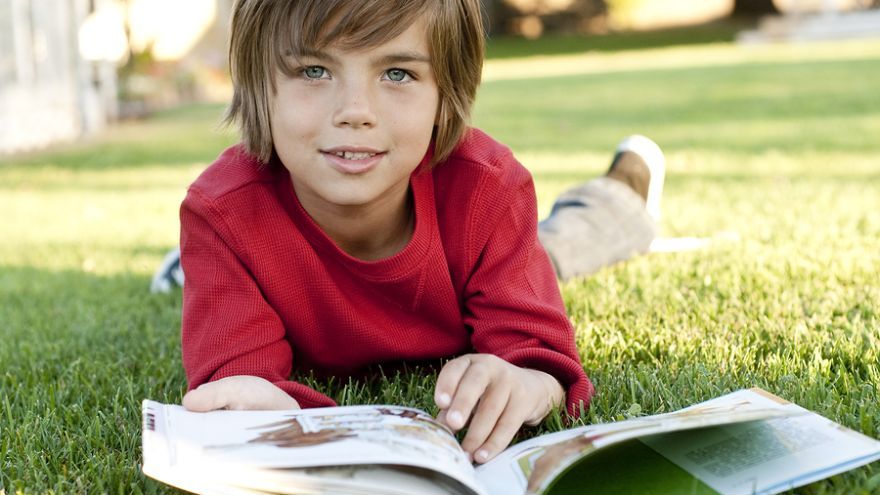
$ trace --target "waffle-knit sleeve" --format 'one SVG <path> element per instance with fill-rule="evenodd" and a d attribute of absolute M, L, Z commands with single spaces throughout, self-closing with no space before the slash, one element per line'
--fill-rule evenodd
<path fill-rule="evenodd" d="M 501 200 L 504 206 L 488 226 L 484 224 L 485 219 L 477 220 L 471 228 L 473 232 L 486 232 L 469 235 L 475 242 L 470 246 L 475 262 L 464 292 L 465 322 L 472 330 L 472 343 L 477 352 L 494 354 L 517 366 L 543 371 L 555 377 L 566 391 L 566 406 L 569 414 L 578 418 L 588 406 L 594 390 L 583 368 L 575 343 L 574 330 L 567 317 L 553 268 L 537 237 L 537 209 L 533 182 L 527 171 L 520 168 L 520 177 L 509 187 L 501 187 L 499 194 L 483 189 L 478 196 L 496 206 Z"/>
<path fill-rule="evenodd" d="M 332 399 L 302 384 L 289 380 L 293 364 L 293 353 L 280 318 L 264 298 L 257 284 L 236 253 L 234 237 L 210 200 L 200 195 L 198 190 L 191 188 L 181 207 L 181 262 L 185 274 L 182 321 L 182 354 L 189 390 L 204 383 L 235 375 L 249 375 L 261 377 L 273 383 L 297 400 L 301 407 L 319 407 L 336 405 Z"/>

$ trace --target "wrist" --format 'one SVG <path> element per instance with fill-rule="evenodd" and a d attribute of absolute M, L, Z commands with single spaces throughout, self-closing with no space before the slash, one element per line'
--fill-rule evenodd
<path fill-rule="evenodd" d="M 552 410 L 563 402 L 565 397 L 565 390 L 559 381 L 551 375 L 543 371 L 531 369 L 523 369 L 527 372 L 536 380 L 540 383 L 540 386 L 544 393 L 540 395 L 546 399 L 539 402 L 536 406 L 535 412 L 526 424 L 535 425 L 541 422 Z"/>

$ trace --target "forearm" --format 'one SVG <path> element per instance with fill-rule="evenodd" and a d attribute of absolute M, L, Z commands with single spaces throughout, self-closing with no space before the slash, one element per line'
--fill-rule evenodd
<path fill-rule="evenodd" d="M 226 240 L 232 236 L 222 233 L 223 223 L 212 216 L 213 210 L 202 204 L 197 196 L 188 196 L 181 210 L 181 260 L 187 275 L 183 298 L 182 335 L 181 341 L 183 362 L 189 384 L 189 390 L 193 390 L 207 383 L 238 376 L 258 377 L 273 385 L 272 391 L 279 389 L 304 407 L 314 407 L 335 405 L 331 399 L 303 385 L 290 380 L 293 363 L 293 351 L 280 317 L 268 302 L 236 249 Z"/>

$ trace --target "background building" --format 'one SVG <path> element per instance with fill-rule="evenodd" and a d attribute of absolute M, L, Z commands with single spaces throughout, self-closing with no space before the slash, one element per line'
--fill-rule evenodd
<path fill-rule="evenodd" d="M 225 39 L 232 0 L 28 0 L 0 0 L 0 155 L 42 147 L 55 142 L 69 141 L 101 129 L 117 119 L 141 116 L 152 110 L 192 99 L 216 98 L 223 95 L 225 76 Z"/>
<path fill-rule="evenodd" d="M 110 61 L 87 61 L 79 52 L 79 28 L 89 15 L 104 2 L 97 0 L 0 0 L 0 153 L 20 151 L 75 137 L 102 127 L 116 116 L 116 65 Z"/>

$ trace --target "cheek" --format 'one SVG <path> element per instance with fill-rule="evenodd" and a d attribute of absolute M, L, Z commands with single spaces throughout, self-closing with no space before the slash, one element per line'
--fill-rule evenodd
<path fill-rule="evenodd" d="M 418 95 L 405 102 L 396 101 L 392 108 L 392 120 L 397 128 L 415 138 L 424 137 L 424 139 L 429 140 L 438 118 L 438 97 L 430 95 Z"/>
<path fill-rule="evenodd" d="M 289 81 L 279 85 L 278 92 L 272 102 L 271 109 L 273 124 L 286 129 L 308 125 L 323 113 L 320 109 L 325 99 L 322 94 L 302 89 Z"/>
<path fill-rule="evenodd" d="M 309 138 L 315 134 L 318 127 L 316 120 L 317 112 L 305 105 L 298 104 L 297 102 L 291 102 L 284 104 L 275 106 L 270 119 L 272 130 L 273 139 L 277 141 L 295 142 L 304 140 Z"/>

